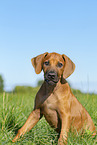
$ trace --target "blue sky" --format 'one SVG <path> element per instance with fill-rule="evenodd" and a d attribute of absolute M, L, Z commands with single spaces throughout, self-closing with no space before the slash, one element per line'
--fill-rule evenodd
<path fill-rule="evenodd" d="M 5 82 L 5 89 L 9 90 L 13 89 L 15 85 L 30 85 L 35 86 L 37 81 L 43 78 L 43 73 L 36 75 L 33 68 L 31 64 L 31 58 L 39 54 L 46 52 L 57 52 L 61 54 L 65 54 L 70 57 L 76 66 L 75 72 L 68 78 L 69 81 L 74 88 L 80 89 L 84 91 L 97 92 L 97 0 L 67 0 L 36 0 L 8 0 L 0 1 L 0 73 L 3 77 Z"/>

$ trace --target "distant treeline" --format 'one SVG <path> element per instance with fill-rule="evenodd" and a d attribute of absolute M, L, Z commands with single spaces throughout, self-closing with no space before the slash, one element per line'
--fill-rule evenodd
<path fill-rule="evenodd" d="M 43 80 L 38 80 L 37 85 L 36 87 L 26 86 L 16 86 L 13 91 L 13 93 L 23 93 L 21 94 L 29 93 L 30 94 L 35 92 L 36 93 L 39 89 L 43 82 Z M 2 76 L 0 74 L 0 92 L 1 94 L 4 90 L 4 81 Z M 76 89 L 72 89 L 72 92 L 75 94 L 82 94 L 82 92 L 80 90 Z M 70 88 L 72 88 L 71 84 L 69 83 L 71 82 L 68 82 L 70 86 Z M 10 92 L 9 91 L 9 93 L 10 93 Z"/>
<path fill-rule="evenodd" d="M 26 86 L 16 86 L 13 91 L 15 93 L 29 93 L 29 94 L 37 91 L 42 84 L 43 82 L 43 80 L 40 80 L 37 82 L 37 86 L 36 87 Z"/>
<path fill-rule="evenodd" d="M 13 91 L 13 93 L 21 93 L 23 94 L 28 93 L 26 94 L 30 93 L 29 94 L 36 92 L 35 93 L 39 90 L 40 86 L 35 87 L 27 86 L 16 86 Z M 80 90 L 72 89 L 72 92 L 75 94 L 82 94 L 82 92 Z"/>
<path fill-rule="evenodd" d="M 16 86 L 13 91 L 13 93 L 23 93 L 21 94 L 29 93 L 30 94 L 37 91 L 39 87 L 34 87 L 36 88 L 29 86 Z"/>

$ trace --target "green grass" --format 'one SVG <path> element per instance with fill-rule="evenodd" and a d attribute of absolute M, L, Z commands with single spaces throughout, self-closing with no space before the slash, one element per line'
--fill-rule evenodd
<path fill-rule="evenodd" d="M 22 144 L 29 145 L 57 145 L 57 134 L 48 124 L 43 117 L 32 130 L 24 135 L 24 136 L 20 138 L 18 142 L 14 143 L 12 143 L 12 140 L 15 135 L 16 134 L 18 129 L 24 124 L 27 118 L 33 109 L 34 103 L 35 94 L 37 93 L 37 89 L 35 87 L 32 94 L 20 94 L 6 93 L 0 94 L 0 145 L 9 145 L 13 144 L 18 145 L 24 145 Z M 97 130 L 97 95 L 92 94 L 83 94 L 79 92 L 73 90 L 74 93 L 77 98 L 83 105 L 89 113 L 92 118 Z M 69 133 L 68 140 L 68 145 L 96 145 L 97 143 L 97 137 L 96 135 L 93 139 L 91 136 L 87 131 L 85 134 L 81 135 L 77 134 L 77 135 L 72 134 L 74 133 Z"/>

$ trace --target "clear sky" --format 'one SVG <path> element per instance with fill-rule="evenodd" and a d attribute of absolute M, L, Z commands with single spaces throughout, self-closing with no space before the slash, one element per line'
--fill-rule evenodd
<path fill-rule="evenodd" d="M 76 66 L 75 72 L 68 78 L 69 81 L 74 88 L 80 89 L 84 91 L 88 91 L 97 92 L 97 0 L 27 0 L 2 0 L 0 3 L 0 73 L 3 77 L 5 82 L 5 89 L 9 90 L 13 89 L 15 85 L 30 85 L 35 86 L 37 81 L 38 80 L 43 78 L 43 73 L 36 75 L 33 68 L 31 64 L 31 58 L 39 54 L 46 52 L 57 52 L 61 54 L 65 54 L 70 57 Z"/>

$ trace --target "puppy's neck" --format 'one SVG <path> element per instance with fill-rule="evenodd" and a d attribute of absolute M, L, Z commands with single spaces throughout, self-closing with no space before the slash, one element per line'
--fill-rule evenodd
<path fill-rule="evenodd" d="M 61 76 L 60 83 L 62 84 L 66 84 L 68 82 L 62 77 Z"/>
<path fill-rule="evenodd" d="M 48 92 L 46 93 L 51 93 L 55 90 L 54 89 L 57 85 L 58 84 L 51 85 L 46 82 L 44 82 L 45 84 L 45 90 Z"/>

